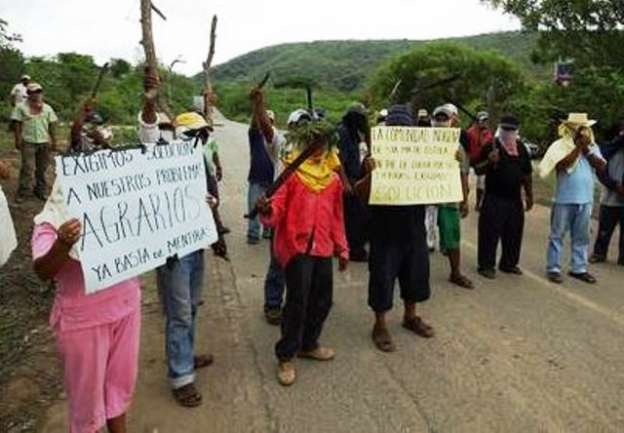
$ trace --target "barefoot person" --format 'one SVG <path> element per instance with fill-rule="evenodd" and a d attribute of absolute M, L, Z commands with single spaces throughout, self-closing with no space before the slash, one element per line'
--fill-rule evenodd
<path fill-rule="evenodd" d="M 312 122 L 298 127 L 288 135 L 289 141 L 299 147 L 285 163 L 290 164 L 306 146 L 317 145 L 319 149 L 295 171 L 270 199 L 261 198 L 258 204 L 263 223 L 275 229 L 274 250 L 279 263 L 284 270 L 286 279 L 286 301 L 282 316 L 281 337 L 275 347 L 275 353 L 279 362 L 277 376 L 279 383 L 285 386 L 292 385 L 297 378 L 293 359 L 297 356 L 322 361 L 332 360 L 336 354 L 334 350 L 320 345 L 318 340 L 332 304 L 333 290 L 332 256 L 338 256 L 341 270 L 345 270 L 348 263 L 348 248 L 344 229 L 343 206 L 342 200 L 343 184 L 335 170 L 340 163 L 330 141 L 336 135 L 333 126 L 324 122 Z"/>
<path fill-rule="evenodd" d="M 425 205 L 400 206 L 369 206 L 370 220 L 369 288 L 368 303 L 375 314 L 375 323 L 371 334 L 373 342 L 378 349 L 385 352 L 392 352 L 396 349 L 387 327 L 386 320 L 387 313 L 392 309 L 395 284 L 398 279 L 400 286 L 400 293 L 404 304 L 403 327 L 424 338 L 431 338 L 434 334 L 433 328 L 416 314 L 416 305 L 430 298 L 429 271 L 429 257 L 425 224 Z M 412 126 L 412 117 L 406 106 L 398 105 L 390 108 L 386 121 L 386 126 Z M 366 159 L 364 164 L 365 178 L 355 186 L 363 202 L 368 203 L 370 195 L 371 172 L 374 167 L 374 160 Z"/>
<path fill-rule="evenodd" d="M 64 382 L 69 404 L 69 431 L 75 433 L 94 433 L 106 425 L 110 433 L 126 433 L 126 414 L 133 398 L 137 374 L 141 317 L 140 310 L 140 283 L 138 278 L 132 278 L 117 284 L 103 291 L 87 296 L 85 292 L 85 284 L 75 245 L 80 238 L 81 226 L 79 221 L 68 217 L 60 188 L 57 183 L 42 212 L 34 218 L 35 225 L 32 240 L 32 251 L 35 271 L 42 280 L 55 282 L 56 294 L 50 318 L 50 324 L 53 330 L 64 369 Z"/>

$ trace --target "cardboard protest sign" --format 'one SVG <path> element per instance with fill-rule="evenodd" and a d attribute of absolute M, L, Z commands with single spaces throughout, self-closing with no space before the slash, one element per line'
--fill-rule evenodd
<path fill-rule="evenodd" d="M 459 144 L 460 129 L 450 128 L 377 127 L 376 127 L 372 129 L 372 144 L 371 151 L 377 167 L 373 172 L 372 177 L 370 204 L 377 205 L 406 205 L 451 203 L 463 201 L 459 164 L 455 157 Z"/>
<path fill-rule="evenodd" d="M 218 237 L 212 213 L 206 202 L 207 191 L 202 148 L 191 141 L 120 150 L 108 150 L 56 157 L 57 177 L 63 191 L 64 201 L 70 214 L 82 223 L 82 234 L 77 246 L 88 295 L 165 264 L 168 257 L 181 257 L 197 250 L 209 247 Z"/>

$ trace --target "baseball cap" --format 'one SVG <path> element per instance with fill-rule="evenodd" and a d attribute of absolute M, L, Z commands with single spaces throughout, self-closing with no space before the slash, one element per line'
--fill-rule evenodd
<path fill-rule="evenodd" d="M 433 113 L 433 118 L 437 117 L 442 114 L 446 116 L 447 118 L 451 118 L 454 114 L 453 110 L 448 106 L 452 104 L 446 104 L 444 105 L 436 108 Z"/>
<path fill-rule="evenodd" d="M 288 125 L 298 124 L 299 122 L 306 121 L 312 121 L 312 117 L 308 111 L 304 109 L 297 109 L 290 114 L 287 121 Z"/>
<path fill-rule="evenodd" d="M 39 91 L 43 91 L 43 90 L 42 86 L 38 83 L 32 82 L 27 85 L 27 92 L 30 93 L 34 93 Z"/>
<path fill-rule="evenodd" d="M 20 79 L 21 81 L 25 80 L 29 80 L 32 78 L 29 75 L 25 74 L 23 74 Z"/>
<path fill-rule="evenodd" d="M 484 121 L 489 120 L 489 113 L 485 111 L 482 111 L 478 113 L 477 112 L 476 119 L 479 121 Z"/>

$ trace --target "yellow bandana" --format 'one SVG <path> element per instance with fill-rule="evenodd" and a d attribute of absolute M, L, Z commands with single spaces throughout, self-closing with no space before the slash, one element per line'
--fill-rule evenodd
<path fill-rule="evenodd" d="M 320 162 L 316 162 L 309 159 L 299 166 L 296 173 L 298 177 L 308 188 L 317 193 L 321 192 L 331 184 L 335 171 L 341 164 L 336 151 L 331 150 L 324 153 Z M 299 150 L 295 150 L 283 158 L 284 165 L 289 166 L 298 157 L 301 152 Z"/>

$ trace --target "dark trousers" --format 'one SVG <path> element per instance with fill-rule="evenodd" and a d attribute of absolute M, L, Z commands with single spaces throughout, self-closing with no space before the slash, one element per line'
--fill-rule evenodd
<path fill-rule="evenodd" d="M 23 196 L 30 195 L 32 190 L 38 194 L 47 194 L 47 187 L 45 175 L 49 164 L 49 147 L 48 143 L 42 143 L 36 144 L 23 142 L 21 149 L 21 161 L 20 176 L 18 194 Z M 35 179 L 34 191 L 33 188 L 33 171 Z"/>
<path fill-rule="evenodd" d="M 368 214 L 366 206 L 361 201 L 359 198 L 353 195 L 348 195 L 344 197 L 344 209 L 345 229 L 346 235 L 350 250 L 353 252 L 360 252 L 365 246 L 367 240 L 366 229 Z"/>
<path fill-rule="evenodd" d="M 480 213 L 478 233 L 478 263 L 479 269 L 495 269 L 497 249 L 499 239 L 502 244 L 502 254 L 499 265 L 500 269 L 510 269 L 518 265 L 520 257 L 524 223 L 524 207 L 521 199 L 508 199 L 490 194 L 486 193 Z"/>
<path fill-rule="evenodd" d="M 624 264 L 624 207 L 618 207 L 606 206 L 602 205 L 600 209 L 598 233 L 594 248 L 594 255 L 605 258 L 607 257 L 609 245 L 614 231 L 618 224 L 620 232 L 619 239 L 619 253 L 618 264 Z"/>
<path fill-rule="evenodd" d="M 265 297 L 264 306 L 265 311 L 274 308 L 280 309 L 282 307 L 284 290 L 285 288 L 285 278 L 283 269 L 278 262 L 273 249 L 273 238 L 270 245 L 270 262 L 265 279 L 264 288 Z"/>
<path fill-rule="evenodd" d="M 371 239 L 371 245 L 369 259 L 369 292 L 368 303 L 375 313 L 381 313 L 391 310 L 393 306 L 393 302 L 395 283 L 398 278 L 400 286 L 400 295 L 403 301 L 407 304 L 423 302 L 430 298 L 429 270 L 429 254 L 423 226 L 423 232 L 421 239 L 415 240 L 408 239 L 401 242 L 389 242 L 385 240 L 379 240 Z"/>
<path fill-rule="evenodd" d="M 286 283 L 286 302 L 283 311 L 281 327 L 281 338 L 274 347 L 277 358 L 281 361 L 287 361 L 293 358 L 300 351 L 310 351 L 318 348 L 318 341 L 325 321 L 332 306 L 333 288 L 333 271 L 331 258 L 321 258 L 303 255 L 299 255 L 291 260 L 285 269 Z"/>

